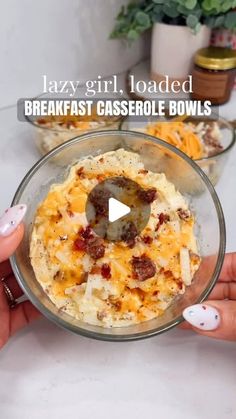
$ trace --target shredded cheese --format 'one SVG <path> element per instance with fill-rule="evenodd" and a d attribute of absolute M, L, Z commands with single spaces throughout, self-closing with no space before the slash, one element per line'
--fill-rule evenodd
<path fill-rule="evenodd" d="M 146 132 L 150 135 L 157 137 L 167 142 L 176 147 L 193 159 L 198 159 L 203 157 L 203 146 L 200 137 L 194 131 L 194 125 L 189 123 L 187 124 L 181 121 L 174 121 L 170 122 L 158 122 L 154 124 L 149 124 L 146 129 Z"/>

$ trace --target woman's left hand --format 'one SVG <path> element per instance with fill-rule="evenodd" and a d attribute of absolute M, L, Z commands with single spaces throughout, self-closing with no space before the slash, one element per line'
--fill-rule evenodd
<path fill-rule="evenodd" d="M 23 293 L 16 280 L 12 271 L 10 263 L 8 259 L 14 252 L 23 238 L 24 232 L 24 227 L 21 222 L 26 210 L 26 206 L 16 206 L 6 211 L 0 219 L 0 350 L 6 343 L 10 337 L 33 320 L 39 317 L 41 315 L 38 311 L 28 300 L 17 304 L 16 300 L 23 295 Z"/>

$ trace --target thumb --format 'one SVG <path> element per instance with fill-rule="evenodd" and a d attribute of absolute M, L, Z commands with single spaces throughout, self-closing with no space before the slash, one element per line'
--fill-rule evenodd
<path fill-rule="evenodd" d="M 218 339 L 236 341 L 236 301 L 215 301 L 211 300 L 206 303 L 193 305 L 187 308 L 183 311 L 183 316 L 187 322 L 191 325 L 196 332 L 202 335 Z"/>
<path fill-rule="evenodd" d="M 25 214 L 26 210 L 26 205 L 17 205 L 12 207 L 5 211 L 3 215 L 0 218 L 0 262 L 1 262 L 9 258 L 14 252 L 18 246 L 23 237 L 24 232 L 24 228 L 21 222 Z"/>

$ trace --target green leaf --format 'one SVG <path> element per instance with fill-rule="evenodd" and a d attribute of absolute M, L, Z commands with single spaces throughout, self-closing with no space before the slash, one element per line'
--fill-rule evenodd
<path fill-rule="evenodd" d="M 201 27 L 202 26 L 200 22 L 198 22 L 194 30 L 195 34 L 196 34 L 200 31 Z"/>
<path fill-rule="evenodd" d="M 145 13 L 141 11 L 140 11 L 136 13 L 135 19 L 138 24 L 142 26 L 147 28 L 148 27 L 151 25 L 150 19 L 148 14 Z"/>
<path fill-rule="evenodd" d="M 128 40 L 133 41 L 138 39 L 139 35 L 139 34 L 136 30 L 132 29 L 130 29 L 127 34 L 127 36 Z"/>
<path fill-rule="evenodd" d="M 163 11 L 168 17 L 173 18 L 175 18 L 179 16 L 179 11 L 178 13 L 177 7 L 169 6 L 166 4 L 165 3 L 163 7 Z"/>
<path fill-rule="evenodd" d="M 153 0 L 153 3 L 158 4 L 164 4 L 164 0 Z"/>
<path fill-rule="evenodd" d="M 218 15 L 215 19 L 214 24 L 214 28 L 218 28 L 223 26 L 225 20 L 225 16 L 223 15 L 219 16 Z"/>
<path fill-rule="evenodd" d="M 225 20 L 225 27 L 228 29 L 236 29 L 236 13 L 235 11 L 231 11 L 233 12 L 230 12 L 226 15 Z"/>
<path fill-rule="evenodd" d="M 202 4 L 203 9 L 207 11 L 210 11 L 212 8 L 212 1 L 210 0 L 204 0 Z"/>
<path fill-rule="evenodd" d="M 195 16 L 191 14 L 191 15 L 188 16 L 186 20 L 187 26 L 188 26 L 192 29 L 194 29 L 198 23 L 198 18 Z"/>
<path fill-rule="evenodd" d="M 197 4 L 197 0 L 186 0 L 185 3 L 185 7 L 190 10 L 194 9 Z"/>
<path fill-rule="evenodd" d="M 230 0 L 224 0 L 224 1 L 221 7 L 221 12 L 225 12 L 229 11 L 232 7 L 232 1 Z"/>

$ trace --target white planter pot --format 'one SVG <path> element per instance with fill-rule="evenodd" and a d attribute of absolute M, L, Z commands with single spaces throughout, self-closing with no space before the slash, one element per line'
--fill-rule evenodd
<path fill-rule="evenodd" d="M 152 35 L 151 58 L 151 78 L 154 80 L 159 81 L 163 79 L 165 75 L 168 75 L 170 79 L 179 79 L 180 81 L 184 81 L 190 73 L 194 54 L 199 49 L 209 45 L 210 41 L 211 30 L 207 26 L 202 25 L 200 30 L 195 36 L 188 27 L 183 26 L 171 25 L 161 23 L 157 23 L 153 25 Z"/>

